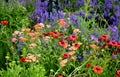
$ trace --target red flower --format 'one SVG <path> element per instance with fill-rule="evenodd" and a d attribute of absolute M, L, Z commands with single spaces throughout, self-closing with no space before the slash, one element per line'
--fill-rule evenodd
<path fill-rule="evenodd" d="M 111 39 L 112 46 L 116 47 L 118 44 L 116 41 L 112 40 Z"/>
<path fill-rule="evenodd" d="M 115 50 L 113 52 L 114 55 L 117 55 L 118 52 Z"/>
<path fill-rule="evenodd" d="M 116 72 L 115 77 L 120 77 L 120 70 L 117 70 L 117 74 Z"/>
<path fill-rule="evenodd" d="M 56 31 L 52 31 L 51 33 L 54 38 L 59 38 L 57 37 L 61 34 L 60 33 Z"/>
<path fill-rule="evenodd" d="M 112 42 L 109 40 L 107 40 L 106 43 L 106 45 L 112 46 Z"/>
<path fill-rule="evenodd" d="M 86 63 L 86 67 L 88 67 L 88 68 L 92 66 L 91 63 Z"/>
<path fill-rule="evenodd" d="M 58 77 L 64 77 L 60 75 L 59 75 Z"/>
<path fill-rule="evenodd" d="M 78 39 L 78 36 L 72 35 L 70 35 L 69 38 L 70 41 L 74 41 Z"/>
<path fill-rule="evenodd" d="M 99 38 L 100 42 L 102 40 L 108 40 L 109 36 L 105 34 L 104 34 L 100 36 Z"/>
<path fill-rule="evenodd" d="M 75 43 L 74 46 L 75 48 L 79 48 L 82 43 Z"/>
<path fill-rule="evenodd" d="M 116 47 L 120 46 L 120 43 L 117 42 L 113 40 L 107 40 L 106 42 L 106 46 L 107 45 L 111 46 Z"/>
<path fill-rule="evenodd" d="M 9 23 L 8 20 L 2 20 L 0 23 L 4 25 L 7 25 Z"/>
<path fill-rule="evenodd" d="M 26 62 L 27 59 L 22 57 L 23 58 L 20 58 L 21 63 L 22 62 Z"/>
<path fill-rule="evenodd" d="M 52 32 L 47 32 L 43 33 L 43 35 L 48 36 L 52 35 Z"/>
<path fill-rule="evenodd" d="M 120 77 L 120 75 L 116 74 L 115 73 L 115 77 Z"/>
<path fill-rule="evenodd" d="M 65 40 L 60 40 L 59 43 L 59 45 L 65 48 L 67 47 L 67 44 Z"/>
<path fill-rule="evenodd" d="M 70 55 L 66 52 L 63 52 L 62 55 L 64 58 L 69 58 Z"/>
<path fill-rule="evenodd" d="M 64 36 L 64 34 L 62 33 L 60 33 L 60 36 Z"/>
<path fill-rule="evenodd" d="M 117 70 L 117 73 L 120 77 L 120 70 Z"/>
<path fill-rule="evenodd" d="M 99 74 L 103 72 L 103 70 L 101 66 L 94 66 L 93 69 L 94 72 Z"/>
<path fill-rule="evenodd" d="M 117 42 L 117 47 L 120 48 L 120 42 Z"/>

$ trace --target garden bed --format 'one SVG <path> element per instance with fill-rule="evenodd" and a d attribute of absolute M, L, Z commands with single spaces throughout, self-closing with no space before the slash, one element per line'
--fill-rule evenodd
<path fill-rule="evenodd" d="M 120 1 L 116 0 L 105 0 L 101 1 L 97 0 L 91 1 L 87 0 L 83 0 L 79 1 L 79 0 L 74 1 L 62 0 L 54 0 L 56 1 L 48 0 L 38 0 L 34 1 L 32 0 L 28 0 L 28 2 L 21 0 L 11 0 L 13 1 L 3 2 L 5 1 L 0 2 L 0 9 L 2 10 L 0 13 L 1 18 L 0 19 L 0 32 L 1 30 L 0 37 L 0 55 L 1 59 L 0 64 L 0 76 L 3 77 L 60 77 L 120 77 L 120 31 L 120 27 L 119 23 L 120 17 L 119 11 L 120 5 Z"/>

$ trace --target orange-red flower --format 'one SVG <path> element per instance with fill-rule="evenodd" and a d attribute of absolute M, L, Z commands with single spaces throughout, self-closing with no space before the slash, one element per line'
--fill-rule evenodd
<path fill-rule="evenodd" d="M 118 44 L 116 41 L 112 40 L 111 39 L 111 43 L 113 47 L 116 47 Z"/>
<path fill-rule="evenodd" d="M 104 41 L 108 40 L 109 36 L 105 34 L 104 34 L 100 36 L 99 39 L 100 40 L 106 40 Z"/>
<path fill-rule="evenodd" d="M 70 35 L 69 38 L 70 41 L 74 41 L 78 39 L 78 36 L 74 35 Z"/>
<path fill-rule="evenodd" d="M 30 40 L 33 41 L 36 39 L 33 37 L 31 37 Z"/>
<path fill-rule="evenodd" d="M 60 33 L 56 31 L 52 31 L 51 33 L 54 38 L 59 38 L 57 37 L 61 34 Z"/>
<path fill-rule="evenodd" d="M 70 60 L 74 61 L 75 59 L 75 57 L 71 57 Z"/>
<path fill-rule="evenodd" d="M 75 43 L 72 45 L 76 48 L 79 48 L 82 43 L 78 42 L 79 43 Z"/>
<path fill-rule="evenodd" d="M 59 45 L 65 48 L 67 47 L 67 42 L 64 40 L 59 40 Z"/>
<path fill-rule="evenodd" d="M 113 40 L 108 40 L 106 41 L 106 45 L 107 45 L 111 46 L 116 47 L 120 46 L 119 43 Z"/>
<path fill-rule="evenodd" d="M 68 49 L 71 50 L 77 50 L 80 46 L 82 43 L 78 42 L 79 43 L 75 43 Z"/>
<path fill-rule="evenodd" d="M 46 36 L 51 36 L 52 34 L 52 32 L 44 32 L 43 35 Z"/>
<path fill-rule="evenodd" d="M 120 42 L 117 42 L 117 47 L 120 48 Z"/>
<path fill-rule="evenodd" d="M 70 55 L 66 52 L 63 52 L 62 55 L 64 58 L 69 58 Z"/>
<path fill-rule="evenodd" d="M 106 45 L 112 46 L 112 42 L 109 40 L 107 40 L 106 43 Z"/>
<path fill-rule="evenodd" d="M 100 66 L 94 66 L 93 69 L 94 72 L 99 74 L 103 72 L 103 68 Z"/>
<path fill-rule="evenodd" d="M 4 25 L 7 25 L 9 23 L 8 20 L 2 20 L 0 23 Z"/>

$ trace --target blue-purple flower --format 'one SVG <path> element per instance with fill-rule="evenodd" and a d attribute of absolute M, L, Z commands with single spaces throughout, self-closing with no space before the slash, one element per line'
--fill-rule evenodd
<path fill-rule="evenodd" d="M 81 55 L 77 55 L 77 59 L 81 61 L 83 58 Z"/>

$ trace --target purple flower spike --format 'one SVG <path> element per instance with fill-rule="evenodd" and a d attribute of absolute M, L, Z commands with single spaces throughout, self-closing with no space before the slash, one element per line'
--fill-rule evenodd
<path fill-rule="evenodd" d="M 18 0 L 19 3 L 23 2 L 21 1 L 23 0 Z"/>

